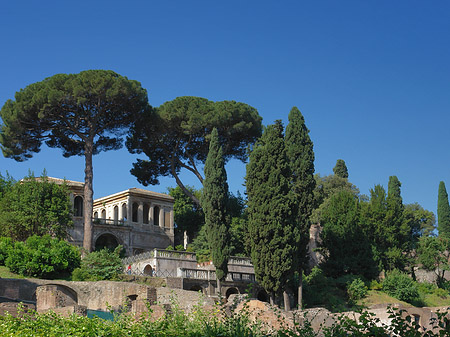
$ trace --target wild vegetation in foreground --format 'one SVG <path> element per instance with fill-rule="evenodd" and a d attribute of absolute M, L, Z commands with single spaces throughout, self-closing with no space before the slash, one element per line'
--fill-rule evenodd
<path fill-rule="evenodd" d="M 342 316 L 332 325 L 328 327 L 320 327 L 319 331 L 314 331 L 310 323 L 306 320 L 301 326 L 297 324 L 291 328 L 282 328 L 278 330 L 271 330 L 265 327 L 259 322 L 251 322 L 245 309 L 239 313 L 226 314 L 225 310 L 218 308 L 212 312 L 205 311 L 199 306 L 190 314 L 186 314 L 175 305 L 171 313 L 158 320 L 152 320 L 152 311 L 138 317 L 125 313 L 116 315 L 114 321 L 103 320 L 97 317 L 91 318 L 74 315 L 66 318 L 52 312 L 41 314 L 34 312 L 21 312 L 18 318 L 10 315 L 0 316 L 0 336 L 40 337 L 63 336 L 153 336 L 157 337 L 186 336 L 256 336 L 301 336 L 310 337 L 319 335 L 324 337 L 345 336 L 400 336 L 405 337 L 426 336 L 430 337 L 439 336 L 450 336 L 450 319 L 443 313 L 438 313 L 438 317 L 434 323 L 434 328 L 424 332 L 420 332 L 420 326 L 410 317 L 403 318 L 401 310 L 389 309 L 390 317 L 392 321 L 390 325 L 383 324 L 369 312 L 363 312 L 358 322 L 352 319 Z M 280 326 L 286 326 L 280 316 Z"/>

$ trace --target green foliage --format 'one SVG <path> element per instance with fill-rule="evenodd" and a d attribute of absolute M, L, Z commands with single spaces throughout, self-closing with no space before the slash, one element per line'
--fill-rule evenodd
<path fill-rule="evenodd" d="M 197 165 L 205 162 L 209 150 L 208 141 L 213 128 L 217 128 L 219 135 L 219 142 L 223 149 L 224 162 L 233 157 L 244 161 L 246 157 L 246 150 L 248 145 L 253 143 L 261 134 L 261 118 L 256 109 L 246 104 L 233 101 L 213 102 L 204 98 L 184 96 L 167 102 L 152 111 L 148 111 L 142 122 L 135 125 L 131 131 L 131 135 L 127 140 L 127 148 L 134 153 L 144 153 L 148 156 L 148 160 L 139 159 L 133 165 L 132 174 L 136 176 L 139 182 L 145 185 L 158 183 L 159 176 L 170 176 L 175 178 L 178 184 L 182 189 L 195 203 L 200 204 L 199 199 L 185 187 L 179 176 L 181 170 L 186 169 L 194 174 L 201 183 L 203 179 Z"/>
<path fill-rule="evenodd" d="M 9 252 L 12 248 L 14 246 L 13 243 L 12 239 L 8 237 L 0 237 L 0 266 L 4 266 L 5 265 L 5 261 L 9 254 Z"/>
<path fill-rule="evenodd" d="M 410 278 L 407 274 L 403 273 L 398 270 L 394 269 L 386 275 L 386 277 L 383 283 L 383 291 L 394 297 L 398 299 L 412 304 L 416 303 L 420 300 L 418 288 L 416 282 Z"/>
<path fill-rule="evenodd" d="M 31 175 L 14 184 L 4 191 L 3 198 L 0 199 L 0 235 L 10 237 L 14 240 L 18 240 L 22 241 L 33 235 L 43 235 L 48 234 L 60 238 L 66 238 L 68 229 L 72 224 L 72 206 L 69 197 L 69 192 L 66 184 L 60 185 L 48 181 L 47 177 L 43 175 L 39 179 Z"/>
<path fill-rule="evenodd" d="M 297 226 L 300 233 L 300 243 L 297 254 L 303 267 L 307 265 L 308 261 L 307 246 L 309 242 L 309 231 L 311 223 L 311 215 L 315 204 L 314 195 L 314 191 L 316 184 L 314 177 L 314 163 L 315 157 L 313 149 L 313 143 L 309 136 L 309 131 L 306 126 L 304 118 L 300 111 L 297 107 L 293 107 L 288 115 L 289 123 L 286 128 L 285 144 L 286 148 L 286 154 L 292 173 L 292 180 L 295 202 L 297 205 Z"/>
<path fill-rule="evenodd" d="M 409 227 L 411 228 L 414 247 L 417 242 L 418 238 L 422 236 L 425 237 L 432 235 L 435 229 L 435 216 L 433 212 L 423 209 L 423 207 L 417 203 L 407 204 L 404 207 L 404 215 L 405 219 L 409 222 Z"/>
<path fill-rule="evenodd" d="M 450 239 L 450 207 L 448 199 L 448 195 L 446 189 L 445 184 L 442 180 L 439 185 L 438 196 L 437 214 L 438 216 L 438 229 L 439 235 Z"/>
<path fill-rule="evenodd" d="M 418 261 L 422 266 L 425 270 L 430 271 L 435 273 L 437 277 L 437 282 L 438 286 L 443 287 L 445 279 L 444 277 L 445 271 L 449 270 L 449 254 L 450 244 L 449 240 L 445 237 L 422 237 L 419 242 L 419 246 L 417 251 L 418 255 Z"/>
<path fill-rule="evenodd" d="M 8 249 L 8 256 L 6 259 L 5 264 L 11 271 L 24 276 L 43 278 L 53 278 L 64 273 L 70 272 L 80 265 L 80 253 L 78 249 L 65 241 L 53 238 L 48 235 L 40 237 L 35 235 L 30 237 L 24 242 L 15 242 L 13 246 Z"/>
<path fill-rule="evenodd" d="M 322 266 L 327 275 L 338 277 L 347 274 L 361 274 L 370 279 L 376 277 L 379 271 L 378 270 L 372 253 L 371 242 L 369 241 L 365 232 L 365 226 L 361 224 L 360 219 L 359 200 L 349 190 L 342 190 L 332 195 L 327 205 L 322 211 L 322 229 L 320 247 L 325 259 Z"/>
<path fill-rule="evenodd" d="M 199 231 L 205 221 L 204 214 L 201 208 L 188 197 L 179 186 L 173 188 L 169 188 L 169 195 L 173 197 L 175 201 L 173 206 L 174 212 L 175 231 L 178 236 L 182 236 L 185 230 L 189 238 L 192 240 Z M 196 190 L 192 187 L 186 186 L 189 191 L 198 198 L 200 198 L 201 191 Z"/>
<path fill-rule="evenodd" d="M 316 187 L 314 191 L 314 198 L 315 208 L 312 213 L 311 218 L 312 222 L 316 223 L 320 223 L 323 209 L 327 207 L 331 197 L 336 193 L 342 190 L 346 190 L 349 191 L 356 196 L 359 196 L 359 191 L 357 187 L 351 183 L 345 178 L 340 177 L 335 175 L 331 175 L 322 177 L 318 174 L 314 176 L 316 183 Z"/>
<path fill-rule="evenodd" d="M 256 279 L 269 294 L 280 293 L 284 288 L 288 280 L 298 268 L 300 259 L 298 252 L 300 241 L 300 232 L 296 222 L 298 213 L 296 201 L 291 186 L 292 174 L 287 157 L 283 133 L 283 126 L 280 120 L 273 125 L 267 126 L 261 138 L 255 145 L 251 153 L 247 167 L 246 182 L 248 201 L 248 234 L 250 245 L 252 262 L 255 268 Z"/>
<path fill-rule="evenodd" d="M 334 175 L 338 176 L 336 177 L 344 178 L 344 179 L 348 178 L 348 170 L 345 161 L 341 159 L 338 159 L 334 168 L 333 169 Z"/>
<path fill-rule="evenodd" d="M 123 247 L 119 245 L 112 251 L 106 248 L 101 250 L 92 252 L 86 255 L 81 262 L 81 266 L 73 271 L 72 278 L 75 281 L 89 281 L 112 280 L 116 280 L 118 275 L 122 273 L 123 268 L 120 255 Z"/>
<path fill-rule="evenodd" d="M 348 296 L 350 301 L 354 303 L 356 303 L 356 301 L 361 299 L 367 296 L 368 290 L 367 286 L 364 283 L 360 278 L 356 278 L 352 282 L 348 284 L 347 291 Z"/>
<path fill-rule="evenodd" d="M 230 241 L 229 225 L 230 219 L 227 215 L 228 199 L 228 187 L 222 148 L 219 143 L 218 129 L 214 128 L 211 135 L 209 150 L 204 169 L 205 177 L 203 184 L 203 192 L 201 202 L 205 216 L 206 234 L 214 265 L 216 269 L 216 276 L 218 280 L 223 280 L 226 276 L 228 272 L 228 259 L 230 255 Z"/>

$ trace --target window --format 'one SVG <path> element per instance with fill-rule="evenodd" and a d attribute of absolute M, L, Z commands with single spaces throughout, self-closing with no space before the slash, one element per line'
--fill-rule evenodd
<path fill-rule="evenodd" d="M 74 200 L 74 216 L 78 217 L 82 217 L 83 215 L 83 198 L 80 196 L 76 196 Z"/>

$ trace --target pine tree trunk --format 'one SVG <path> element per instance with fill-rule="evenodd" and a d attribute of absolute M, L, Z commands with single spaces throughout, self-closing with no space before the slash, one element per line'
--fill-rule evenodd
<path fill-rule="evenodd" d="M 86 252 L 91 252 L 93 249 L 92 237 L 93 233 L 92 215 L 93 211 L 93 164 L 92 162 L 93 146 L 92 142 L 87 141 L 85 145 L 85 175 L 84 198 L 84 230 L 83 247 Z"/>
<path fill-rule="evenodd" d="M 273 306 L 275 306 L 275 297 L 273 292 L 271 292 L 270 295 L 270 304 Z"/>
<path fill-rule="evenodd" d="M 286 290 L 284 290 L 283 293 L 284 307 L 285 312 L 290 311 L 290 301 L 289 296 Z"/>
<path fill-rule="evenodd" d="M 302 303 L 303 291 L 303 282 L 302 271 L 300 268 L 299 277 L 298 295 L 298 308 L 299 310 L 303 309 Z"/>

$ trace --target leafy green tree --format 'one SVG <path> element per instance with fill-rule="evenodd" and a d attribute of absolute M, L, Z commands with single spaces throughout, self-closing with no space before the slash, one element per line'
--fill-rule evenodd
<path fill-rule="evenodd" d="M 309 242 L 309 231 L 311 224 L 311 215 L 315 205 L 314 194 L 316 183 L 314 176 L 314 158 L 313 143 L 309 136 L 309 131 L 306 126 L 304 118 L 300 111 L 297 107 L 293 107 L 288 115 L 289 123 L 286 128 L 285 144 L 287 157 L 291 168 L 294 195 L 296 199 L 298 209 L 297 220 L 297 225 L 300 232 L 300 245 L 297 252 L 302 264 L 298 266 L 299 275 L 302 275 L 302 269 L 307 265 L 308 261 L 307 247 Z M 301 307 L 302 299 L 302 280 L 300 280 L 298 303 Z"/>
<path fill-rule="evenodd" d="M 349 175 L 348 174 L 348 170 L 345 161 L 341 159 L 338 159 L 334 168 L 333 169 L 334 174 L 339 177 L 347 179 Z"/>
<path fill-rule="evenodd" d="M 291 187 L 292 175 L 286 152 L 282 121 L 277 121 L 274 125 L 267 126 L 261 138 L 255 145 L 250 155 L 247 166 L 246 183 L 248 202 L 248 233 L 250 244 L 251 256 L 258 282 L 270 295 L 271 301 L 285 289 L 288 280 L 299 267 L 299 258 L 300 232 L 297 225 L 298 207 Z"/>
<path fill-rule="evenodd" d="M 8 252 L 8 256 L 5 261 L 5 265 L 12 271 L 21 275 L 31 277 L 48 278 L 52 278 L 65 273 L 69 273 L 80 265 L 80 252 L 76 247 L 71 245 L 66 241 L 53 238 L 49 235 L 39 236 L 33 235 L 24 242 L 19 241 L 14 243 L 14 245 Z"/>
<path fill-rule="evenodd" d="M 372 279 L 377 276 L 378 270 L 372 252 L 371 243 L 366 235 L 364 226 L 360 221 L 360 213 L 359 200 L 354 194 L 347 190 L 341 190 L 333 195 L 326 207 L 323 211 L 321 223 L 323 227 L 320 247 L 324 257 L 322 268 L 328 275 L 336 278 L 347 274 L 362 275 L 368 279 Z"/>
<path fill-rule="evenodd" d="M 225 278 L 228 272 L 228 259 L 230 255 L 230 241 L 229 224 L 230 220 L 227 215 L 228 197 L 228 188 L 226 171 L 222 148 L 220 145 L 218 131 L 214 128 L 211 135 L 209 150 L 204 169 L 205 178 L 203 184 L 202 204 L 205 217 L 205 221 L 207 238 L 211 252 L 213 263 L 216 269 L 217 286 L 220 293 L 221 283 Z"/>
<path fill-rule="evenodd" d="M 435 216 L 433 212 L 423 209 L 422 205 L 416 203 L 404 205 L 404 216 L 410 224 L 414 241 L 417 241 L 418 237 L 424 236 L 426 237 L 432 235 L 435 229 Z"/>
<path fill-rule="evenodd" d="M 11 189 L 11 188 L 16 182 L 9 174 L 7 171 L 6 175 L 7 173 L 6 177 L 3 177 L 0 172 L 0 200 L 6 192 Z"/>
<path fill-rule="evenodd" d="M 74 74 L 58 74 L 28 86 L 15 94 L 15 100 L 8 100 L 1 109 L 0 114 L 3 123 L 0 127 L 0 142 L 4 156 L 20 161 L 30 158 L 34 152 L 39 152 L 43 141 L 49 147 L 62 148 L 64 158 L 76 155 L 85 157 L 84 215 L 84 238 L 83 247 L 88 251 L 92 251 L 93 171 L 92 156 L 102 151 L 113 150 L 122 147 L 122 136 L 143 111 L 149 110 L 147 91 L 141 87 L 139 82 L 130 80 L 111 71 L 99 70 L 89 70 Z"/>
<path fill-rule="evenodd" d="M 361 198 L 359 189 L 356 186 L 349 182 L 347 178 L 343 178 L 336 175 L 320 176 L 320 174 L 316 174 L 314 178 L 316 182 L 316 186 L 314 190 L 314 199 L 315 207 L 312 212 L 311 219 L 312 223 L 320 223 L 321 214 L 324 208 L 326 208 L 330 200 L 331 196 L 338 192 L 342 190 L 347 190 L 352 192 L 356 196 Z"/>
<path fill-rule="evenodd" d="M 419 246 L 417 251 L 418 255 L 418 261 L 422 266 L 425 270 L 433 272 L 436 274 L 436 280 L 439 287 L 443 286 L 445 280 L 444 276 L 446 271 L 450 270 L 449 263 L 450 253 L 449 255 L 450 246 L 450 242 L 448 238 L 439 236 L 441 237 L 423 237 L 420 239 Z"/>
<path fill-rule="evenodd" d="M 173 188 L 169 188 L 169 195 L 174 198 L 174 218 L 176 234 L 179 237 L 183 235 L 185 231 L 189 239 L 192 240 L 202 227 L 205 221 L 205 217 L 202 209 L 185 194 L 179 186 Z M 187 186 L 186 187 L 194 196 L 195 194 L 199 199 L 202 191 L 195 190 L 193 187 Z"/>
<path fill-rule="evenodd" d="M 123 271 L 123 267 L 120 254 L 121 254 L 123 247 L 118 245 L 113 252 L 107 248 L 92 252 L 86 255 L 81 262 L 81 266 L 73 271 L 72 278 L 75 281 L 89 281 L 112 280 L 116 280 Z"/>
<path fill-rule="evenodd" d="M 439 236 L 444 236 L 442 237 L 450 238 L 450 208 L 448 199 L 448 195 L 446 189 L 445 184 L 442 180 L 439 185 L 438 196 L 438 205 L 437 209 L 438 221 L 438 228 Z"/>
<path fill-rule="evenodd" d="M 13 240 L 24 241 L 29 237 L 35 235 L 43 235 L 48 234 L 54 237 L 65 239 L 67 236 L 67 231 L 71 226 L 73 222 L 72 217 L 72 206 L 69 197 L 69 192 L 66 185 L 59 185 L 51 182 L 44 176 L 36 178 L 31 175 L 16 183 L 6 190 L 3 196 L 0 200 L 0 235 L 12 238 Z"/>
<path fill-rule="evenodd" d="M 219 134 L 219 142 L 222 147 L 225 162 L 231 158 L 236 158 L 244 161 L 246 157 L 246 149 L 248 145 L 253 143 L 261 134 L 261 118 L 256 109 L 246 104 L 233 101 L 213 102 L 204 98 L 185 96 L 167 102 L 152 111 L 147 112 L 142 122 L 136 123 L 132 130 L 131 135 L 127 140 L 127 147 L 133 153 L 144 153 L 148 156 L 148 160 L 139 159 L 133 165 L 132 174 L 136 176 L 139 182 L 145 185 L 159 183 L 158 178 L 162 176 L 170 176 L 174 177 L 178 186 L 196 203 L 200 206 L 200 200 L 186 188 L 178 175 L 183 168 L 195 175 L 202 184 L 204 179 L 198 165 L 204 164 L 208 153 L 208 142 L 212 129 L 217 127 Z M 156 118 L 156 122 L 152 121 Z"/>

